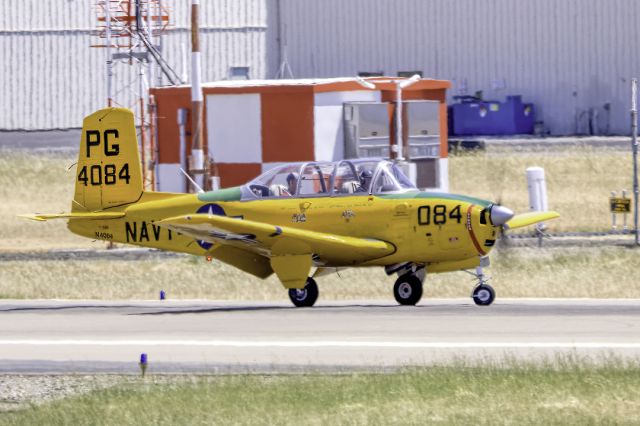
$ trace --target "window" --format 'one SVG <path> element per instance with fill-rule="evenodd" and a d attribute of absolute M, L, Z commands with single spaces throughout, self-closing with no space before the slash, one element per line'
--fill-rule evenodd
<path fill-rule="evenodd" d="M 375 77 L 384 76 L 384 71 L 360 71 L 356 74 L 360 77 Z"/>
<path fill-rule="evenodd" d="M 400 169 L 394 164 L 387 163 L 382 167 L 377 175 L 372 187 L 372 193 L 380 193 L 395 192 L 407 190 L 416 189 L 415 185 L 408 179 Z"/>
<path fill-rule="evenodd" d="M 229 79 L 234 80 L 246 80 L 250 79 L 249 72 L 250 74 L 250 67 L 243 66 L 241 67 L 230 67 L 229 75 Z"/>
<path fill-rule="evenodd" d="M 418 75 L 422 78 L 423 76 L 423 72 L 421 71 L 398 71 L 397 76 L 399 77 L 408 78 L 412 77 L 417 74 Z"/>
<path fill-rule="evenodd" d="M 330 163 L 321 164 L 315 163 L 310 163 L 305 165 L 300 174 L 300 180 L 298 188 L 298 196 L 309 196 L 322 194 L 327 195 L 330 193 L 330 184 L 331 176 L 333 173 L 334 165 Z"/>
<path fill-rule="evenodd" d="M 296 188 L 298 180 L 298 175 L 300 164 L 293 164 L 279 167 L 272 169 L 250 182 L 249 187 L 254 196 L 259 198 L 268 197 L 286 197 L 295 196 Z"/>

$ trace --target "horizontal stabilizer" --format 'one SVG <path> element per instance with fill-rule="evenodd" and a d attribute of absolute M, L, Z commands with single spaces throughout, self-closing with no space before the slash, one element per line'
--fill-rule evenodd
<path fill-rule="evenodd" d="M 125 212 L 88 212 L 86 213 L 72 213 L 48 214 L 18 215 L 21 217 L 33 220 L 40 221 L 45 221 L 55 219 L 81 219 L 96 220 L 115 219 L 120 218 L 125 216 Z"/>
<path fill-rule="evenodd" d="M 546 212 L 531 212 L 520 214 L 515 216 L 507 222 L 504 226 L 505 229 L 514 229 L 524 227 L 535 224 L 541 222 L 553 219 L 560 217 L 559 213 L 552 211 L 548 211 Z"/>

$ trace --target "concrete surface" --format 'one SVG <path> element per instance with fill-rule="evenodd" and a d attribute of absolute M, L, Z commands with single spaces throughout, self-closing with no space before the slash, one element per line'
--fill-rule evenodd
<path fill-rule="evenodd" d="M 143 351 L 149 355 L 150 371 L 157 373 L 184 372 L 240 372 L 378 369 L 452 361 L 460 357 L 473 361 L 488 359 L 499 360 L 507 356 L 534 361 L 562 354 L 575 354 L 596 359 L 608 355 L 637 359 L 640 355 L 640 300 L 548 299 L 499 299 L 491 307 L 477 307 L 468 299 L 424 300 L 416 307 L 402 307 L 379 301 L 340 302 L 319 302 L 317 307 L 306 309 L 293 308 L 289 303 L 197 301 L 0 301 L 0 373 L 83 372 L 121 372 L 138 373 L 138 357 Z"/>

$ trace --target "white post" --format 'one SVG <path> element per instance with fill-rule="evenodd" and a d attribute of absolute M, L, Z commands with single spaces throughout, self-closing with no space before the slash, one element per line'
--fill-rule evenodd
<path fill-rule="evenodd" d="M 544 169 L 540 167 L 528 167 L 526 171 L 530 204 L 530 210 L 543 212 L 548 210 L 548 203 Z M 537 231 L 542 231 L 546 228 L 545 224 L 542 222 L 536 225 Z"/>
<path fill-rule="evenodd" d="M 203 187 L 206 179 L 205 163 L 202 138 L 203 138 L 202 124 L 203 98 L 201 82 L 201 55 L 199 47 L 199 0 L 192 0 L 191 19 L 192 55 L 191 84 L 192 88 L 191 92 L 192 104 L 192 145 L 191 168 L 197 170 L 197 173 L 193 173 L 198 186 Z"/>
<path fill-rule="evenodd" d="M 617 228 L 616 212 L 611 212 L 612 220 L 612 230 L 616 230 Z M 614 198 L 615 198 L 617 194 L 615 193 L 617 192 L 613 191 L 611 193 L 611 197 Z"/>
<path fill-rule="evenodd" d="M 625 211 L 623 214 L 623 230 L 624 232 L 628 231 L 627 218 L 627 214 Z M 624 188 L 622 191 L 622 198 L 626 198 L 627 192 Z"/>
<path fill-rule="evenodd" d="M 187 154 L 186 137 L 187 109 L 183 108 L 179 108 L 177 112 L 177 121 L 179 128 L 179 142 L 180 162 L 180 166 L 183 170 L 187 170 Z M 180 192 L 186 192 L 186 181 L 182 180 L 180 184 Z"/>
<path fill-rule="evenodd" d="M 421 79 L 419 74 L 415 74 L 409 79 L 396 82 L 396 148 L 395 146 L 396 154 L 396 160 L 400 162 L 404 161 L 403 142 L 403 125 L 402 112 L 403 108 L 402 101 L 402 90 L 414 84 Z"/>

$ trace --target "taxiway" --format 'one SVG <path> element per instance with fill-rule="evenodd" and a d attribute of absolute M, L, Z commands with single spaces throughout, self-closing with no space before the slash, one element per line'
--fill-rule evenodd
<path fill-rule="evenodd" d="M 113 302 L 91 301 L 0 301 L 0 372 L 40 373 L 47 372 L 137 372 L 139 354 L 147 353 L 151 372 L 239 372 L 380 369 L 448 362 L 460 358 L 471 361 L 498 360 L 507 357 L 529 360 L 537 360 L 570 354 L 598 359 L 612 355 L 624 358 L 640 359 L 640 300 L 546 299 L 499 299 L 490 307 L 477 307 L 468 299 L 424 300 L 417 307 L 403 307 L 382 301 L 319 302 L 317 307 L 306 309 L 293 308 L 286 302 L 157 301 Z"/>

